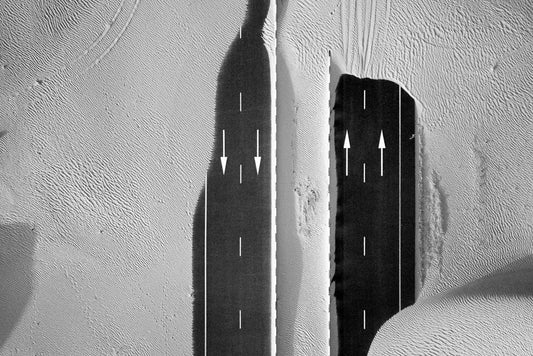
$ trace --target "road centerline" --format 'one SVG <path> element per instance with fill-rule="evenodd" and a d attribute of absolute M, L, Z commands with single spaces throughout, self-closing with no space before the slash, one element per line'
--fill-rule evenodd
<path fill-rule="evenodd" d="M 336 171 L 329 174 L 337 179 L 337 210 L 331 214 L 331 221 L 335 221 L 335 293 L 339 347 L 339 354 L 366 354 L 374 337 L 382 325 L 402 308 L 413 303 L 415 274 L 414 246 L 416 227 L 415 215 L 416 211 L 416 162 L 414 134 L 416 118 L 415 101 L 398 84 L 391 81 L 360 78 L 343 74 L 339 79 L 333 109 L 335 117 L 333 122 Z M 347 135 L 354 144 L 346 158 L 346 139 Z M 346 162 L 357 165 L 355 169 L 349 167 L 354 178 L 347 176 Z M 367 254 L 366 234 L 371 237 L 371 253 Z M 366 103 L 368 90 L 372 91 L 372 102 Z M 371 313 L 372 322 L 366 323 L 367 310 Z M 365 331 L 360 318 L 364 318 Z"/>

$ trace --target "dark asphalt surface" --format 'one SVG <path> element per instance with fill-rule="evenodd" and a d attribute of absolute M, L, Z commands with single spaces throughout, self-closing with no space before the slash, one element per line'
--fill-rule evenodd
<path fill-rule="evenodd" d="M 193 323 L 194 355 L 205 355 L 204 343 L 207 336 L 207 355 L 270 355 L 271 348 L 271 303 L 271 169 L 270 164 L 271 136 L 271 92 L 269 59 L 261 37 L 261 32 L 270 1 L 249 1 L 246 21 L 242 27 L 242 38 L 239 37 L 239 29 L 222 66 L 218 80 L 216 107 L 216 139 L 207 179 L 207 335 L 204 334 L 204 206 L 205 188 L 199 199 L 194 220 L 193 261 L 194 304 Z M 260 130 L 260 154 L 262 158 L 259 174 L 256 173 L 254 158 L 256 154 L 256 130 Z M 228 158 L 226 170 L 223 176 L 220 159 L 222 152 L 222 130 L 225 130 L 225 153 Z M 242 93 L 242 112 L 239 106 L 239 93 Z M 239 256 L 239 240 L 241 236 L 242 242 L 241 256 Z M 240 181 L 240 168 L 242 164 L 242 185 Z"/>
<path fill-rule="evenodd" d="M 414 302 L 415 228 L 415 102 L 404 90 L 401 96 L 401 160 L 399 156 L 399 89 L 396 83 L 383 80 L 360 79 L 349 75 L 342 75 L 338 83 L 334 111 L 335 148 L 338 194 L 335 239 L 335 293 L 337 308 L 339 339 L 339 355 L 366 355 L 373 338 L 383 323 L 403 308 Z M 351 145 L 349 152 L 349 174 L 345 175 L 345 151 L 343 147 L 346 131 L 348 131 Z M 381 177 L 379 139 L 382 129 L 386 147 L 384 151 L 384 173 Z M 400 283 L 399 242 L 400 210 L 401 214 L 401 306 L 399 293 Z M 366 163 L 366 184 L 363 180 L 363 163 Z M 363 241 L 366 237 L 366 254 L 363 255 Z M 401 164 L 401 194 L 399 175 L 400 160 Z M 364 106 L 364 91 L 366 91 L 366 110 Z M 398 204 L 401 196 L 401 210 Z"/>

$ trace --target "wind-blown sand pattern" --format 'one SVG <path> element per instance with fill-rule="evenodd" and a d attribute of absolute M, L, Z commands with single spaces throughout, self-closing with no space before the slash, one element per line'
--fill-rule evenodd
<path fill-rule="evenodd" d="M 193 343 L 192 235 L 194 211 L 215 146 L 215 101 L 217 78 L 223 59 L 245 18 L 246 2 L 234 0 L 209 1 L 137 0 L 89 1 L 1 0 L 0 20 L 0 321 L 0 354 L 5 355 L 192 355 Z M 417 103 L 417 302 L 384 324 L 369 351 L 373 355 L 402 354 L 528 355 L 533 348 L 531 335 L 533 227 L 532 96 L 533 5 L 529 0 L 452 2 L 417 0 L 283 0 L 267 17 L 263 36 L 270 61 L 277 128 L 276 205 L 277 242 L 276 255 L 276 347 L 279 355 L 328 355 L 336 337 L 330 333 L 330 181 L 330 116 L 331 86 L 343 74 L 398 82 Z"/>
<path fill-rule="evenodd" d="M 531 88 L 532 70 L 527 60 L 531 55 L 531 26 L 533 7 L 526 1 L 451 4 L 419 1 L 334 1 L 318 2 L 301 0 L 284 2 L 284 9 L 279 9 L 278 51 L 291 70 L 290 81 L 295 143 L 293 154 L 296 158 L 293 185 L 310 175 L 325 182 L 329 167 L 316 164 L 327 144 L 308 134 L 322 129 L 329 116 L 325 109 L 329 102 L 320 98 L 333 95 L 330 83 L 337 83 L 340 74 L 391 80 L 401 84 L 417 102 L 418 164 L 419 183 L 417 191 L 418 227 L 417 267 L 418 303 L 428 303 L 428 308 L 407 308 L 382 329 L 371 353 L 381 355 L 396 343 L 409 346 L 407 354 L 438 354 L 443 344 L 471 345 L 458 350 L 475 350 L 481 342 L 489 343 L 481 326 L 491 320 L 483 296 L 475 295 L 464 300 L 480 306 L 475 313 L 469 313 L 471 327 L 456 333 L 449 322 L 450 332 L 430 334 L 422 331 L 427 324 L 405 322 L 425 319 L 436 328 L 440 327 L 439 313 L 448 314 L 450 320 L 458 320 L 464 310 L 451 304 L 432 302 L 452 290 L 476 281 L 532 253 L 533 222 L 531 218 L 533 195 L 529 181 L 533 167 L 526 152 L 533 151 L 532 141 L 525 138 L 533 132 L 533 124 L 529 112 L 532 107 Z M 319 346 L 329 335 L 329 317 L 319 311 L 328 310 L 327 291 L 319 290 L 324 298 L 300 298 L 295 318 L 303 322 L 295 329 L 303 333 L 304 325 L 312 325 L 308 337 L 297 338 L 289 351 L 299 355 L 327 354 L 328 348 Z M 312 238 L 304 236 L 298 240 L 307 242 L 302 254 L 303 268 L 299 291 L 328 278 L 323 269 L 316 271 L 310 263 L 328 257 L 321 253 L 330 249 L 328 222 L 318 214 L 308 220 Z M 524 317 L 513 326 L 517 315 L 503 306 L 510 297 L 495 296 L 491 305 L 502 305 L 498 315 L 518 334 L 513 338 L 505 331 L 494 335 L 495 340 L 517 340 L 517 349 L 494 348 L 522 354 L 533 345 L 526 337 L 532 321 Z M 533 291 L 520 295 L 521 310 L 528 310 Z M 320 202 L 316 210 L 327 209 L 327 201 Z M 328 69 L 328 50 L 331 50 L 331 76 Z M 325 196 L 327 190 L 319 186 L 318 195 Z M 313 141 L 315 145 L 312 153 L 306 143 Z M 289 84 L 287 76 L 277 80 Z M 424 338 L 411 338 L 419 332 Z M 478 350 L 491 350 L 481 345 Z"/>
<path fill-rule="evenodd" d="M 0 208 L 0 274 L 1 354 L 86 355 L 192 355 L 192 227 L 194 208 L 202 187 L 214 141 L 216 79 L 224 57 L 244 18 L 246 4 L 240 1 L 213 3 L 200 2 L 115 0 L 103 2 L 2 1 L 0 19 Z M 6 246 L 10 252 L 9 259 L 3 259 Z"/>

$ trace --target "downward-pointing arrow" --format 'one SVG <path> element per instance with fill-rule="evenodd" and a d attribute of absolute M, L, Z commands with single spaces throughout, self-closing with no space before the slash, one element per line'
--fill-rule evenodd
<path fill-rule="evenodd" d="M 257 175 L 259 172 L 261 162 L 261 158 L 259 155 L 259 130 L 256 130 L 256 145 L 257 143 L 256 152 L 256 156 L 254 157 L 256 169 Z"/>
<path fill-rule="evenodd" d="M 383 176 L 383 150 L 386 148 L 383 133 L 383 131 L 381 130 L 379 142 L 378 147 L 381 151 L 381 176 Z"/>
<path fill-rule="evenodd" d="M 227 162 L 227 158 L 225 154 L 225 130 L 222 130 L 222 148 L 223 152 L 221 157 L 220 157 L 222 169 L 223 175 L 225 174 L 226 166 Z"/>
<path fill-rule="evenodd" d="M 348 131 L 346 130 L 345 138 L 343 147 L 345 150 L 346 155 L 345 164 L 345 175 L 348 176 L 348 149 L 350 149 L 351 148 Z"/>

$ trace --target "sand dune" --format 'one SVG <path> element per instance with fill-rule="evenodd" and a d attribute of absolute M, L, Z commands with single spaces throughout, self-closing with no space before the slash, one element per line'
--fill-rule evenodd
<path fill-rule="evenodd" d="M 111 1 L 32 1 L 0 0 L 0 240 L 0 284 L 0 321 L 0 354 L 89 355 L 192 354 L 192 228 L 194 211 L 213 152 L 217 76 L 224 57 L 245 16 L 246 1 L 115 0 Z M 531 47 L 533 7 L 529 0 L 451 2 L 415 0 L 337 1 L 279 0 L 277 20 L 272 4 L 263 36 L 277 75 L 276 82 L 278 141 L 277 349 L 279 355 L 328 355 L 335 334 L 330 331 L 330 213 L 329 168 L 330 99 L 340 74 L 399 82 L 417 102 L 418 194 L 417 302 L 384 325 L 370 351 L 374 355 L 401 354 L 529 355 L 533 349 L 532 320 L 533 189 L 531 182 L 533 144 Z"/>

